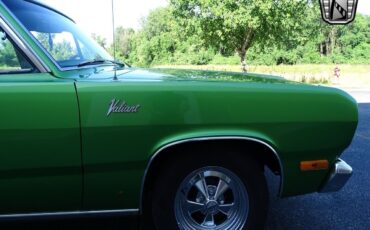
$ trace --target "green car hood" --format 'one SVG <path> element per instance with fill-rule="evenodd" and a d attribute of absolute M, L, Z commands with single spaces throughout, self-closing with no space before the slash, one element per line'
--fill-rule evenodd
<path fill-rule="evenodd" d="M 259 83 L 263 82 L 270 83 L 292 83 L 280 77 L 271 76 L 259 74 L 251 74 L 232 72 L 214 71 L 194 70 L 172 69 L 154 69 L 150 70 L 137 70 L 130 73 L 125 77 L 134 77 L 157 76 L 163 79 L 190 80 L 213 81 L 227 81 L 248 82 L 252 82 Z"/>
<path fill-rule="evenodd" d="M 129 81 L 166 81 L 170 80 L 199 81 L 223 81 L 240 82 L 263 83 L 272 83 L 295 84 L 300 84 L 298 83 L 286 80 L 282 77 L 252 73 L 239 73 L 235 72 L 213 71 L 195 70 L 173 69 L 145 69 L 127 68 L 122 70 L 118 70 L 116 73 L 118 80 Z M 103 68 L 99 69 L 95 69 L 87 73 L 85 69 L 79 75 L 81 80 L 112 80 L 114 76 L 114 69 L 110 68 L 106 69 Z"/>

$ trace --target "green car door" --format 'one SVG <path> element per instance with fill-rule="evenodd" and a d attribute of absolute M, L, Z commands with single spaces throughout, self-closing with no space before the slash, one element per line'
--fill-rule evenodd
<path fill-rule="evenodd" d="M 41 73 L 31 63 L 8 35 L 1 28 L 0 37 L 0 162 L 0 214 L 11 214 L 43 212 L 56 212 L 70 210 L 79 210 L 81 206 L 82 189 L 81 154 L 78 103 L 73 81 L 60 80 L 47 73 Z"/>

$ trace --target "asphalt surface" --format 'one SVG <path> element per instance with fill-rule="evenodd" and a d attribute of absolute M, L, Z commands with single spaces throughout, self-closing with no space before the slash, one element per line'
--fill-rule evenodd
<path fill-rule="evenodd" d="M 353 167 L 354 173 L 350 180 L 340 192 L 327 194 L 312 194 L 282 199 L 276 197 L 278 186 L 278 178 L 274 177 L 271 173 L 267 172 L 267 176 L 270 190 L 270 209 L 266 229 L 277 230 L 328 230 L 332 229 L 339 230 L 366 230 L 370 229 L 370 122 L 370 91 L 364 90 L 354 90 L 349 93 L 355 97 L 359 104 L 360 122 L 352 144 L 344 153 L 341 158 Z M 0 230 L 16 229 L 29 230 L 37 229 L 38 230 L 73 230 L 71 229 L 88 230 L 132 230 L 137 229 L 137 218 L 133 217 L 113 218 L 84 219 L 49 221 L 34 221 L 10 222 L 0 224 Z"/>

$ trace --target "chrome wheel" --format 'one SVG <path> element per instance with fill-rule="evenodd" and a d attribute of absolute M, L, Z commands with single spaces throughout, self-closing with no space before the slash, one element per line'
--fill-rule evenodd
<path fill-rule="evenodd" d="M 233 172 L 221 167 L 206 167 L 193 172 L 183 180 L 176 194 L 175 203 L 175 214 L 176 220 L 180 229 L 189 230 L 206 230 L 210 229 L 215 230 L 235 230 L 242 229 L 246 223 L 249 211 L 249 200 L 248 193 L 243 183 Z"/>

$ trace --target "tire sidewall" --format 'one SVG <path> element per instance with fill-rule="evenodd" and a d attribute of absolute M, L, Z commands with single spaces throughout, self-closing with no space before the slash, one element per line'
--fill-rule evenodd
<path fill-rule="evenodd" d="M 268 202 L 268 196 L 266 182 L 260 165 L 257 161 L 245 154 L 226 152 L 213 152 L 212 155 L 208 154 L 189 154 L 183 153 L 173 160 L 162 169 L 158 175 L 152 195 L 152 212 L 153 220 L 157 229 L 181 229 L 177 224 L 175 214 L 175 199 L 177 192 L 184 180 L 193 172 L 202 168 L 209 167 L 222 167 L 235 174 L 243 183 L 248 193 L 249 203 L 249 210 L 246 224 L 243 229 L 253 230 L 254 229 L 263 229 L 264 224 L 266 217 Z"/>

